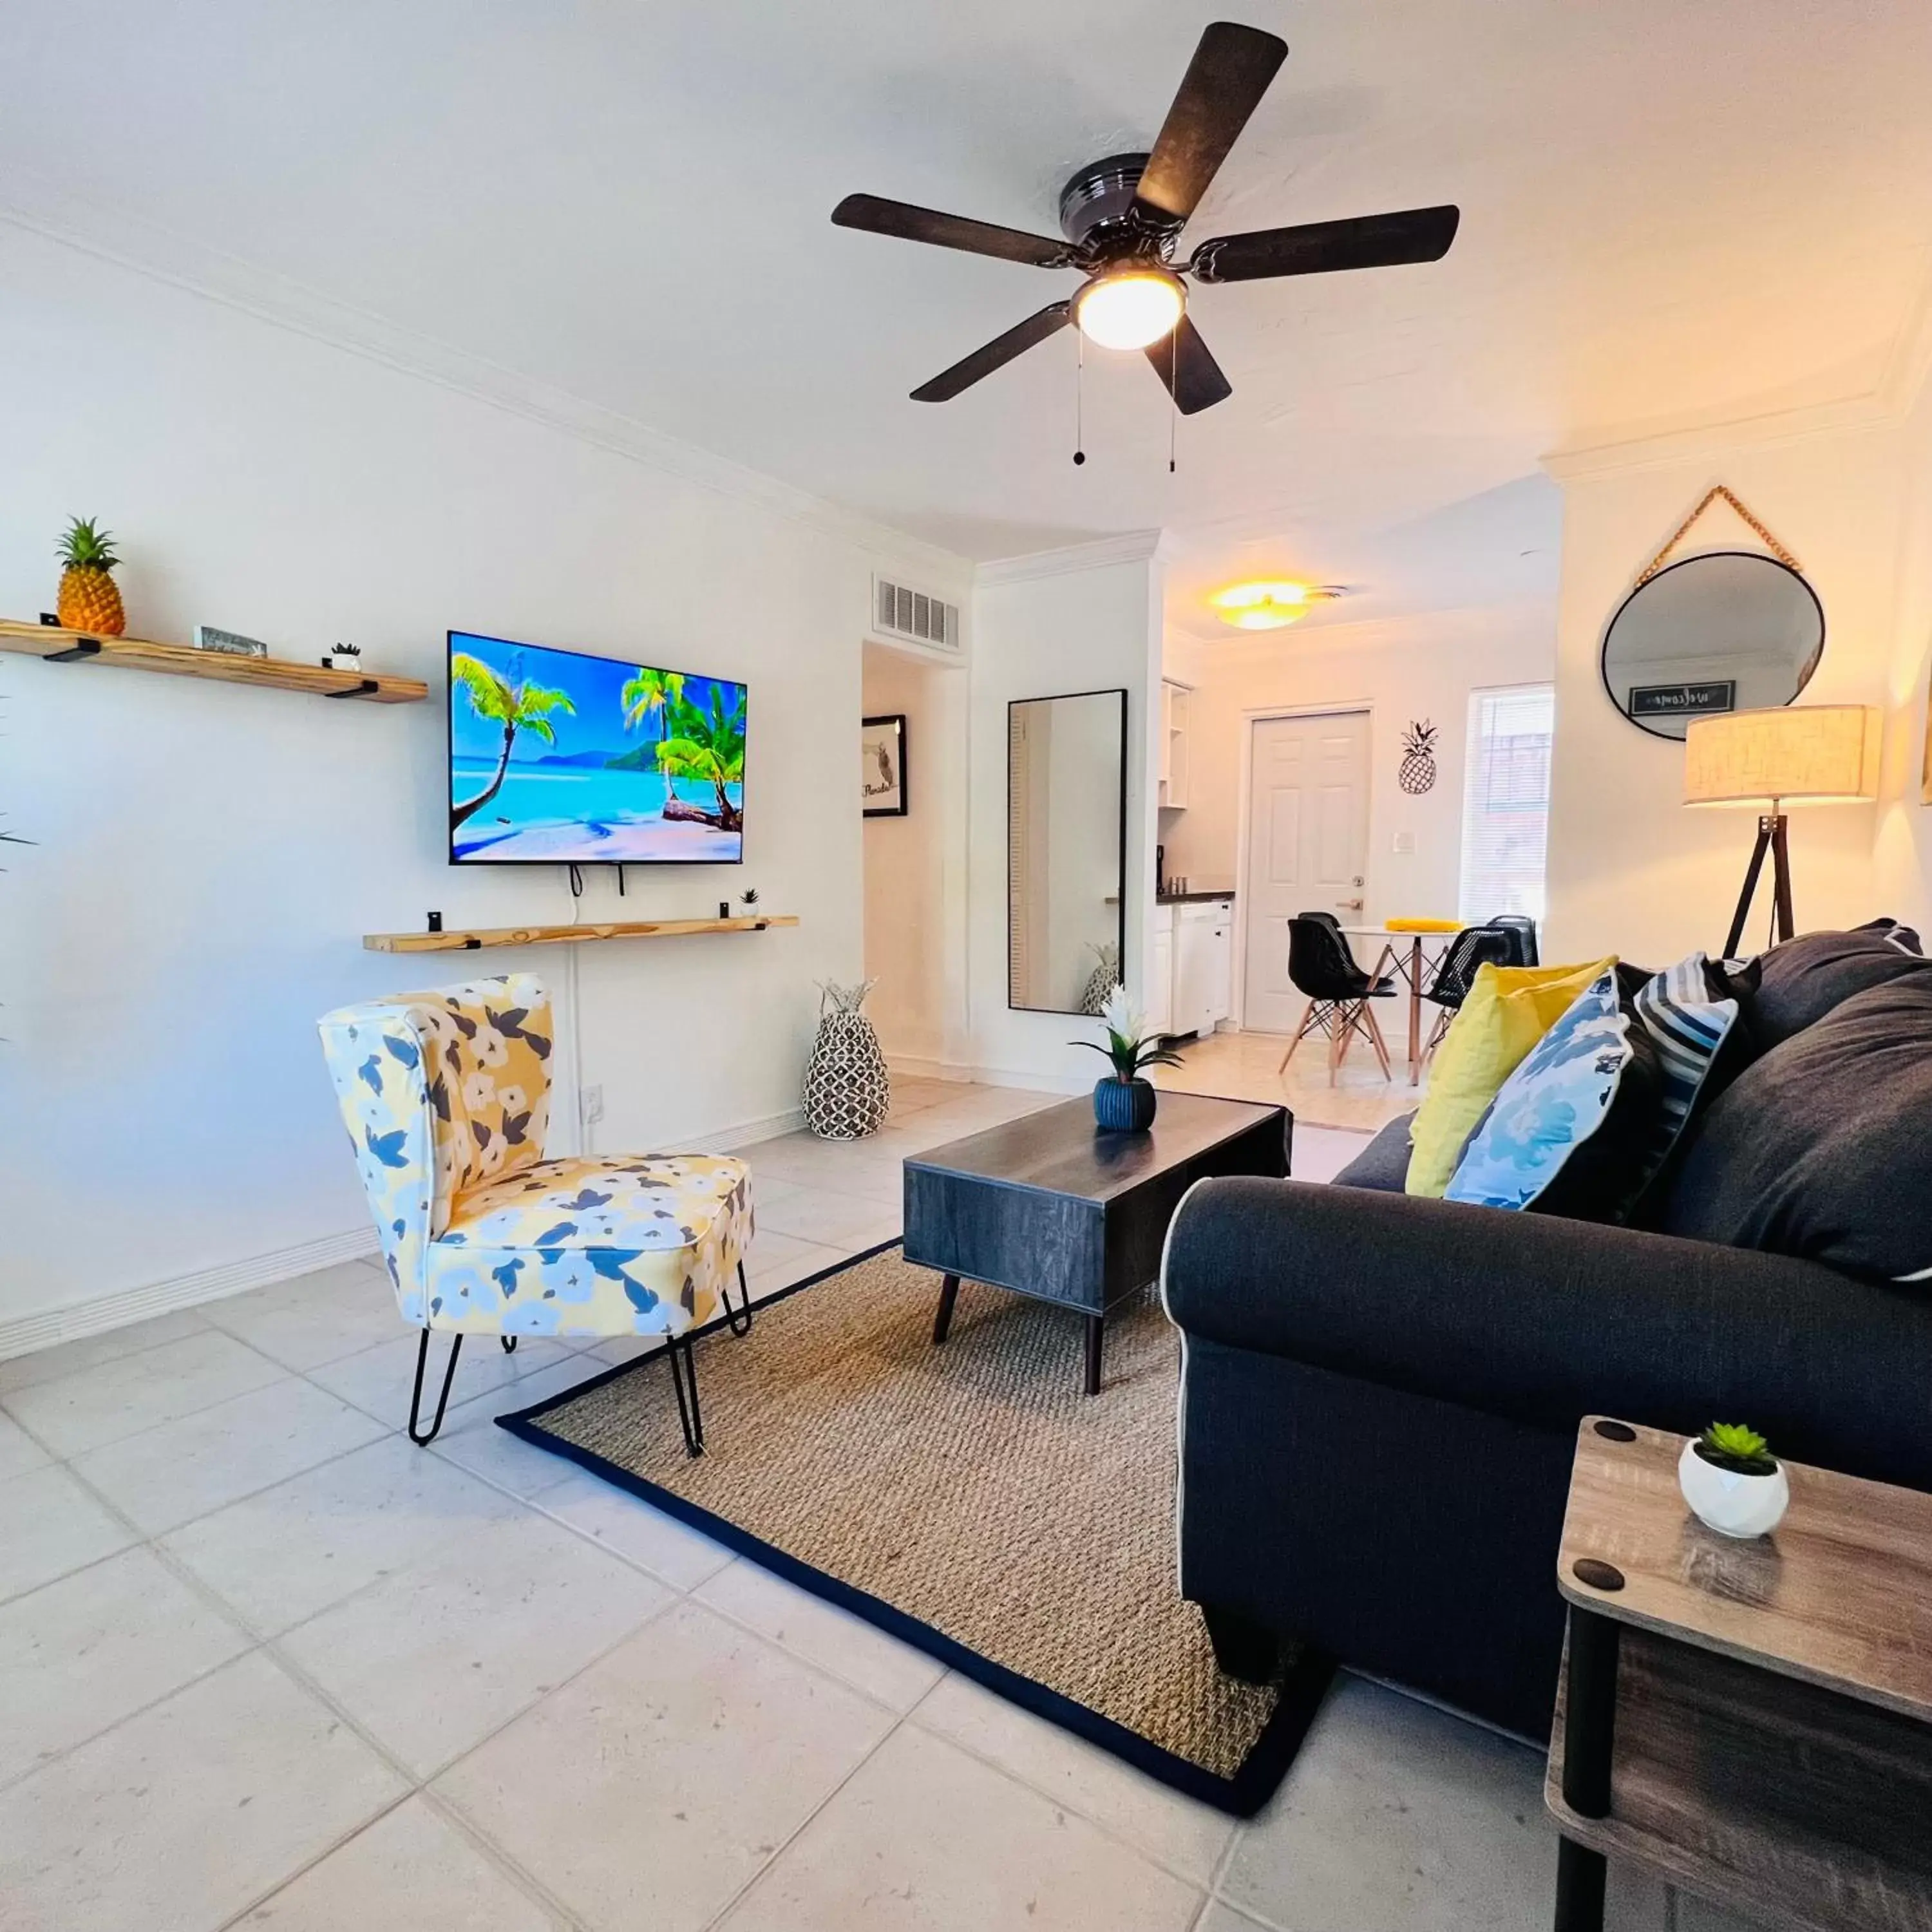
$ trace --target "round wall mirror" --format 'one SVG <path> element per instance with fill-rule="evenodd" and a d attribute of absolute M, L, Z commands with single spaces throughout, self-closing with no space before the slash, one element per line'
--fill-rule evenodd
<path fill-rule="evenodd" d="M 1730 712 L 1787 706 L 1802 692 L 1818 664 L 1825 640 L 1824 613 L 1814 590 L 1798 572 L 1772 557 L 1757 552 L 1724 551 L 1696 555 L 1666 566 L 1634 590 L 1614 615 L 1605 633 L 1601 652 L 1601 676 L 1614 704 L 1635 725 L 1657 736 L 1682 740 L 1694 718 Z"/>

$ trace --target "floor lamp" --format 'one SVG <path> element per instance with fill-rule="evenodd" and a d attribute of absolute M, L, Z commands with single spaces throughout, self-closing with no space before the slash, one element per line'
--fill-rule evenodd
<path fill-rule="evenodd" d="M 1814 705 L 1741 712 L 1696 720 L 1688 727 L 1684 798 L 1687 805 L 1760 807 L 1756 838 L 1723 955 L 1736 958 L 1768 851 L 1772 860 L 1775 932 L 1780 942 L 1794 935 L 1786 806 L 1864 802 L 1877 796 L 1878 709 L 1863 705 Z"/>

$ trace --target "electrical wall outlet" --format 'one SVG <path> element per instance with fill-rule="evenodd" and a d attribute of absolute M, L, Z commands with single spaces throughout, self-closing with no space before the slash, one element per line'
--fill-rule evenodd
<path fill-rule="evenodd" d="M 1394 836 L 1393 851 L 1400 855 L 1413 855 L 1416 850 L 1415 835 L 1410 832 L 1397 832 Z"/>
<path fill-rule="evenodd" d="M 581 1099 L 582 1120 L 586 1126 L 601 1122 L 604 1116 L 604 1090 L 601 1084 L 587 1085 L 583 1090 Z"/>

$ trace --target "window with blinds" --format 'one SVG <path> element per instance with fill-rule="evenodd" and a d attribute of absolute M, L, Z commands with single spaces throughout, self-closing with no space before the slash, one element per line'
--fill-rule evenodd
<path fill-rule="evenodd" d="M 1501 914 L 1525 914 L 1540 922 L 1544 913 L 1545 867 L 1554 704 L 1552 686 L 1539 684 L 1476 690 L 1470 697 L 1461 859 L 1460 916 L 1466 923 L 1478 923 Z"/>

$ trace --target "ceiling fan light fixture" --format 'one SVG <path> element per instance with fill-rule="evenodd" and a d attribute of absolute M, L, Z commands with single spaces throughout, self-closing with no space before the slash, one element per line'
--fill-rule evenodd
<path fill-rule="evenodd" d="M 1161 268 L 1139 266 L 1100 274 L 1089 281 L 1075 298 L 1072 318 L 1084 335 L 1100 347 L 1124 350 L 1142 350 L 1169 335 L 1185 313 L 1185 290 L 1178 277 Z"/>

